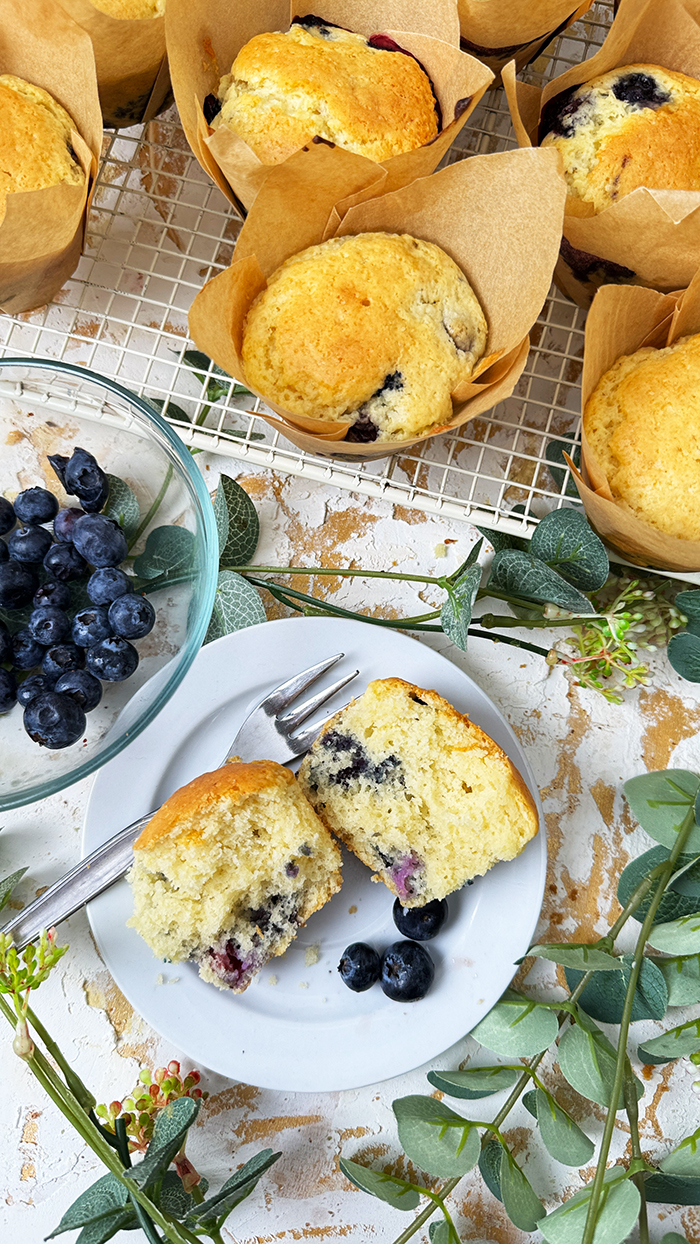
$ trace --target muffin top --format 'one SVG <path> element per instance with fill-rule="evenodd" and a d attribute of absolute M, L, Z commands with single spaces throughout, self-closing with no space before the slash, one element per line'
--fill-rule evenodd
<path fill-rule="evenodd" d="M 107 15 L 117 19 L 138 19 L 158 17 L 163 15 L 165 11 L 165 0 L 90 0 L 94 7 Z"/>
<path fill-rule="evenodd" d="M 240 51 L 229 74 L 221 79 L 218 95 L 222 107 L 211 126 L 227 125 L 245 141 L 264 164 L 278 164 L 317 137 L 376 161 L 416 148 L 434 139 L 439 131 L 439 117 L 430 79 L 415 58 L 405 53 L 386 36 L 374 36 L 370 41 L 358 34 L 309 18 L 294 23 L 287 32 L 268 32 L 255 36 Z"/>
<path fill-rule="evenodd" d="M 452 416 L 451 392 L 469 377 L 486 346 L 487 324 L 477 298 L 463 273 L 440 247 L 407 235 L 367 233 L 330 239 L 289 258 L 270 278 L 267 287 L 254 301 L 245 321 L 242 354 L 248 380 L 261 395 L 293 414 L 348 423 L 347 441 L 404 440 L 447 422 Z"/>
<path fill-rule="evenodd" d="M 549 101 L 543 114 L 543 146 L 555 146 L 562 154 L 569 193 L 592 206 L 598 213 L 638 188 L 700 190 L 700 82 L 684 74 L 646 64 L 636 64 L 617 68 Z"/>
<path fill-rule="evenodd" d="M 82 185 L 86 178 L 71 146 L 71 132 L 76 128 L 67 112 L 43 89 L 12 75 L 0 75 L 0 213 L 4 211 L 5 198 L 8 193 L 40 189 L 63 182 L 75 185 Z"/>
<path fill-rule="evenodd" d="M 586 404 L 583 421 L 585 434 L 591 449 L 606 474 L 613 496 L 622 506 L 663 533 L 682 539 L 700 540 L 700 334 L 682 338 L 665 349 L 646 347 L 620 359 L 602 376 Z"/>

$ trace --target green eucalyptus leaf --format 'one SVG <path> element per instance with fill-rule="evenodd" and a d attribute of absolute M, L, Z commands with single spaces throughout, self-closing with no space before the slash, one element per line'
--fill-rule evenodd
<path fill-rule="evenodd" d="M 700 954 L 689 956 L 680 956 L 669 958 L 649 956 L 650 961 L 654 962 L 662 973 L 666 982 L 669 993 L 669 1006 L 688 1006 L 700 1002 Z"/>
<path fill-rule="evenodd" d="M 662 1238 L 660 1244 L 689 1244 L 686 1238 L 675 1232 L 668 1232 Z"/>
<path fill-rule="evenodd" d="M 232 478 L 222 474 L 219 483 L 214 504 L 214 508 L 219 534 L 220 564 L 222 568 L 248 564 L 254 555 L 259 539 L 259 518 L 254 504 L 246 491 Z M 224 523 L 222 511 L 225 511 L 225 537 L 222 542 Z"/>
<path fill-rule="evenodd" d="M 556 1014 L 553 1010 L 540 1005 L 509 989 L 484 1019 L 472 1030 L 471 1035 L 481 1044 L 503 1056 L 533 1056 L 548 1048 L 556 1038 L 559 1026 Z"/>
<path fill-rule="evenodd" d="M 696 589 L 692 589 L 682 591 L 676 595 L 674 602 L 675 606 L 691 621 L 700 621 L 700 590 Z"/>
<path fill-rule="evenodd" d="M 637 1222 L 641 1201 L 638 1189 L 626 1176 L 624 1168 L 618 1166 L 606 1171 L 594 1236 L 594 1244 L 620 1244 L 627 1239 Z M 547 1244 L 580 1244 L 584 1232 L 592 1188 L 588 1187 L 580 1191 L 541 1221 L 538 1226 Z"/>
<path fill-rule="evenodd" d="M 269 1148 L 257 1154 L 237 1170 L 222 1186 L 219 1192 L 200 1203 L 193 1206 L 187 1214 L 186 1225 L 196 1224 L 201 1227 L 214 1223 L 220 1225 L 233 1209 L 245 1199 L 253 1191 L 263 1174 L 282 1156 L 280 1152 L 275 1153 Z"/>
<path fill-rule="evenodd" d="M 621 906 L 626 907 L 638 885 L 660 864 L 662 864 L 669 858 L 670 852 L 667 847 L 655 846 L 629 863 L 621 874 L 617 890 L 617 896 Z M 657 912 L 658 922 L 675 919 L 683 915 L 691 914 L 695 907 L 690 906 L 690 901 L 683 893 L 676 890 L 676 879 L 663 894 Z M 640 923 L 644 920 L 654 895 L 656 886 L 652 886 L 633 913 L 633 918 Z M 678 862 L 680 868 L 684 862 L 689 863 L 696 858 L 691 855 L 683 855 Z"/>
<path fill-rule="evenodd" d="M 206 354 L 198 350 L 190 349 L 185 351 L 182 357 L 185 364 L 190 367 L 199 371 L 204 372 L 208 371 L 210 367 L 216 374 L 226 377 L 227 373 L 212 361 Z"/>
<path fill-rule="evenodd" d="M 266 616 L 258 591 L 240 575 L 234 572 L 225 570 L 219 572 L 212 615 L 204 642 L 205 644 L 241 629 L 266 621 Z"/>
<path fill-rule="evenodd" d="M 540 1219 L 544 1217 L 545 1211 L 525 1175 L 508 1150 L 504 1149 L 500 1173 L 501 1194 L 505 1210 L 512 1222 L 523 1231 L 531 1232 L 536 1230 Z"/>
<path fill-rule="evenodd" d="M 649 934 L 648 940 L 654 948 L 670 955 L 689 955 L 700 953 L 700 911 L 686 915 L 676 920 L 653 926 Z"/>
<path fill-rule="evenodd" d="M 408 1211 L 415 1209 L 420 1202 L 420 1193 L 406 1181 L 399 1180 L 392 1176 L 363 1166 L 351 1160 L 340 1157 L 339 1164 L 342 1173 L 359 1188 L 398 1209 Z"/>
<path fill-rule="evenodd" d="M 24 867 L 11 874 L 0 882 L 0 910 L 2 910 L 9 900 L 11 893 L 28 869 Z"/>
<path fill-rule="evenodd" d="M 160 1208 L 178 1219 L 183 1219 L 196 1204 L 193 1196 L 184 1189 L 181 1179 L 176 1170 L 167 1170 L 162 1180 L 157 1199 Z M 208 1188 L 208 1180 L 203 1176 L 197 1186 L 200 1192 L 204 1195 Z"/>
<path fill-rule="evenodd" d="M 507 1068 L 494 1066 L 490 1067 L 476 1067 L 454 1071 L 430 1071 L 426 1077 L 431 1085 L 449 1096 L 462 1099 L 474 1100 L 486 1097 L 513 1086 L 517 1078 L 517 1072 Z"/>
<path fill-rule="evenodd" d="M 601 1031 L 590 1019 L 587 1024 L 577 1023 L 567 1029 L 560 1040 L 558 1051 L 560 1068 L 566 1080 L 576 1091 L 589 1100 L 606 1107 L 610 1105 L 616 1066 L 616 1050 Z M 635 1078 L 636 1089 L 638 1097 L 643 1095 L 643 1085 Z M 617 1109 L 621 1109 L 624 1104 L 621 1092 Z"/>
<path fill-rule="evenodd" d="M 531 956 L 538 957 L 572 968 L 579 968 L 583 971 L 597 970 L 602 971 L 621 970 L 621 960 L 616 956 L 593 945 L 572 942 L 568 943 L 538 944 L 530 947 L 525 957 Z"/>
<path fill-rule="evenodd" d="M 537 1089 L 532 1089 L 524 1093 L 521 1099 L 522 1103 L 531 1115 L 537 1120 Z"/>
<path fill-rule="evenodd" d="M 156 1117 L 153 1134 L 143 1159 L 141 1163 L 125 1172 L 126 1177 L 134 1180 L 138 1188 L 145 1190 L 162 1177 L 180 1148 L 200 1109 L 199 1101 L 183 1096 L 162 1108 Z"/>
<path fill-rule="evenodd" d="M 57 1227 L 45 1238 L 50 1239 L 66 1231 L 74 1230 L 94 1222 L 121 1215 L 124 1211 L 129 1199 L 127 1190 L 113 1174 L 109 1173 L 99 1179 L 81 1194 L 64 1213 Z"/>
<path fill-rule="evenodd" d="M 503 550 L 496 553 L 492 562 L 491 573 L 487 586 L 525 599 L 551 604 L 575 614 L 592 614 L 596 611 L 590 600 L 544 562 L 528 553 L 512 550 Z"/>
<path fill-rule="evenodd" d="M 500 1201 L 502 1201 L 500 1176 L 504 1152 L 503 1145 L 493 1136 L 486 1139 L 482 1147 L 478 1163 L 479 1170 L 489 1191 Z"/>
<path fill-rule="evenodd" d="M 683 896 L 700 898 L 700 858 L 683 856 L 677 864 L 677 872 L 673 875 L 670 885 L 675 892 Z"/>
<path fill-rule="evenodd" d="M 700 1127 L 691 1135 L 682 1140 L 680 1144 L 661 1161 L 660 1170 L 667 1174 L 688 1177 L 700 1178 Z"/>
<path fill-rule="evenodd" d="M 133 491 L 125 481 L 114 475 L 107 473 L 107 477 L 109 484 L 109 493 L 102 512 L 105 516 L 113 519 L 121 526 L 128 541 L 138 529 L 141 516 L 138 501 Z"/>
<path fill-rule="evenodd" d="M 564 457 L 565 451 L 579 469 L 581 464 L 581 448 L 579 444 L 573 445 L 569 442 L 554 440 L 548 443 L 545 453 L 548 469 L 560 491 L 563 486 L 566 477 L 566 484 L 565 495 L 577 498 L 579 494 L 567 463 Z"/>
<path fill-rule="evenodd" d="M 187 412 L 170 398 L 166 400 L 154 397 L 150 397 L 142 399 L 155 408 L 157 412 L 169 419 L 176 419 L 187 423 L 191 423 L 191 419 Z"/>
<path fill-rule="evenodd" d="M 645 1193 L 647 1201 L 651 1203 L 656 1203 L 682 1205 L 700 1205 L 700 1178 L 684 1177 L 662 1173 L 658 1173 L 648 1177 L 645 1181 Z"/>
<path fill-rule="evenodd" d="M 136 575 L 148 579 L 155 578 L 165 574 L 184 573 L 191 569 L 195 555 L 195 538 L 192 532 L 182 527 L 168 525 L 156 528 L 149 533 L 144 550 L 134 561 L 133 568 Z"/>
<path fill-rule="evenodd" d="M 468 630 L 471 620 L 473 605 L 481 583 L 482 574 L 481 567 L 477 565 L 471 565 L 464 572 L 450 587 L 447 598 L 441 608 L 440 620 L 443 631 L 461 651 L 465 651 L 467 646 Z"/>
<path fill-rule="evenodd" d="M 536 1093 L 536 1114 L 543 1143 L 550 1155 L 562 1164 L 577 1167 L 583 1166 L 590 1160 L 595 1150 L 594 1144 L 550 1095 L 537 1088 Z"/>
<path fill-rule="evenodd" d="M 139 1223 L 134 1210 L 126 1210 L 107 1219 L 93 1222 L 83 1227 L 74 1244 L 104 1244 L 120 1231 L 135 1230 L 139 1229 Z"/>
<path fill-rule="evenodd" d="M 653 839 L 669 849 L 673 848 L 679 831 L 700 790 L 700 778 L 692 772 L 680 768 L 648 773 L 628 780 L 624 785 L 624 791 L 632 812 L 642 827 Z M 690 832 L 684 848 L 689 853 L 700 853 L 700 828 L 696 825 Z"/>
<path fill-rule="evenodd" d="M 686 680 L 695 683 L 700 682 L 700 636 L 689 631 L 681 631 L 672 636 L 667 647 L 667 657 L 673 669 Z"/>
<path fill-rule="evenodd" d="M 508 533 L 477 526 L 477 529 L 480 533 L 491 545 L 496 553 L 503 549 L 516 549 L 527 551 L 529 544 L 529 540 L 512 535 Z"/>
<path fill-rule="evenodd" d="M 530 541 L 531 554 L 545 562 L 575 587 L 586 593 L 603 587 L 609 575 L 609 559 L 603 543 L 590 526 L 584 514 L 575 509 L 558 509 L 542 517 Z"/>
<path fill-rule="evenodd" d="M 579 998 L 579 1006 L 596 1021 L 614 1024 L 621 1022 L 627 988 L 630 980 L 634 955 L 625 955 L 619 961 L 622 970 L 615 972 L 594 972 Z M 660 1019 L 665 1015 L 668 1004 L 668 989 L 663 975 L 655 964 L 644 957 L 632 1007 L 631 1020 Z M 583 977 L 583 972 L 566 968 L 567 987 L 573 992 Z"/>
<path fill-rule="evenodd" d="M 449 1225 L 444 1219 L 439 1222 L 431 1222 L 429 1229 L 429 1236 L 430 1244 L 454 1244 L 453 1238 L 450 1232 Z"/>
<path fill-rule="evenodd" d="M 446 1178 L 463 1175 L 476 1164 L 480 1151 L 479 1133 L 469 1121 L 432 1097 L 413 1095 L 393 1101 L 392 1106 L 397 1119 L 399 1140 L 406 1154 L 420 1169 L 432 1175 Z"/>
<path fill-rule="evenodd" d="M 681 1057 L 686 1057 L 700 1052 L 700 1020 L 691 1020 L 639 1045 L 637 1051 L 637 1056 L 644 1064 L 658 1064 L 672 1061 Z"/>
<path fill-rule="evenodd" d="M 483 537 L 476 542 L 471 549 L 467 557 L 454 572 L 447 577 L 447 581 L 453 584 L 457 582 L 468 568 L 476 564 L 484 542 Z"/>

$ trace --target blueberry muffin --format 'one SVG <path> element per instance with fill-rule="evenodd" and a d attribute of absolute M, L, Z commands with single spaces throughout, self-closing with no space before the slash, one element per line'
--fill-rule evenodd
<path fill-rule="evenodd" d="M 363 695 L 331 718 L 302 764 L 298 781 L 322 821 L 387 885 L 404 906 L 417 907 L 446 896 L 499 861 L 515 858 L 538 831 L 538 815 L 527 787 L 507 756 L 489 737 L 432 690 L 424 690 L 397 678 L 372 681 Z"/>
<path fill-rule="evenodd" d="M 261 395 L 293 415 L 348 423 L 346 440 L 363 442 L 412 439 L 452 419 L 451 392 L 470 377 L 486 346 L 487 324 L 476 296 L 461 270 L 439 246 L 405 235 L 370 233 L 334 238 L 292 256 L 270 278 L 266 289 L 254 301 L 245 320 L 242 351 L 247 380 Z"/>
<path fill-rule="evenodd" d="M 680 539 L 700 540 L 700 334 L 682 338 L 663 350 L 647 347 L 620 358 L 601 378 L 586 403 L 583 421 L 587 443 L 606 475 L 615 500 L 619 505 L 661 532 Z"/>
<path fill-rule="evenodd" d="M 264 164 L 278 164 L 313 140 L 323 139 L 377 162 L 424 145 L 437 136 L 440 126 L 438 107 L 429 78 L 417 60 L 381 34 L 370 39 L 310 17 L 296 20 L 287 32 L 267 32 L 256 36 L 239 51 L 230 73 L 221 79 L 217 97 L 209 96 L 205 102 L 205 117 L 212 127 L 227 126 L 240 136 Z"/>
<path fill-rule="evenodd" d="M 700 82 L 683 74 L 648 64 L 636 64 L 614 69 L 551 100 L 544 109 L 541 127 L 542 146 L 555 146 L 562 154 L 569 193 L 600 212 L 638 188 L 700 190 Z"/>
<path fill-rule="evenodd" d="M 71 133 L 75 128 L 71 117 L 48 92 L 13 75 L 0 75 L 0 217 L 4 214 L 6 194 L 41 189 L 60 183 L 82 185 L 86 178 L 71 145 Z"/>
<path fill-rule="evenodd" d="M 134 864 L 129 874 L 134 900 L 133 925 L 158 957 L 174 962 L 191 959 L 197 962 L 201 978 L 222 988 L 242 993 L 266 961 L 286 950 L 300 926 L 341 887 L 340 852 L 306 800 L 290 771 L 271 761 L 233 762 L 212 773 L 204 774 L 176 792 L 153 817 L 134 845 Z"/>

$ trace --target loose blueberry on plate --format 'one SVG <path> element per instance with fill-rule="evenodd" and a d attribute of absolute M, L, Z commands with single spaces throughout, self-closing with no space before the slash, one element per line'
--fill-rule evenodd
<path fill-rule="evenodd" d="M 72 643 L 66 643 L 57 645 L 45 650 L 41 666 L 42 672 L 53 684 L 63 674 L 71 670 L 82 668 L 85 663 L 85 655 L 83 649 Z"/>
<path fill-rule="evenodd" d="M 44 567 L 51 577 L 63 583 L 83 577 L 88 571 L 87 563 L 71 542 L 64 541 L 53 544 L 46 554 L 43 561 Z"/>
<path fill-rule="evenodd" d="M 344 950 L 338 966 L 338 970 L 345 985 L 355 992 L 362 992 L 368 989 L 380 978 L 381 964 L 379 956 L 372 947 L 364 943 L 353 943 Z"/>
<path fill-rule="evenodd" d="M 54 690 L 59 693 L 65 694 L 72 698 L 85 713 L 92 711 L 99 703 L 102 697 L 102 689 L 100 681 L 91 673 L 83 669 L 77 669 L 62 675 L 56 682 Z"/>
<path fill-rule="evenodd" d="M 108 610 L 106 606 L 89 606 L 76 613 L 72 625 L 72 639 L 75 644 L 87 648 L 94 645 L 113 634 L 113 630 L 108 617 Z"/>
<path fill-rule="evenodd" d="M 73 546 L 89 563 L 98 568 L 118 566 L 128 556 L 128 547 L 126 538 L 120 526 L 113 520 L 98 513 L 90 513 L 77 521 L 73 530 Z"/>
<path fill-rule="evenodd" d="M 116 567 L 105 567 L 94 571 L 87 583 L 87 594 L 91 602 L 97 605 L 109 605 L 116 599 L 133 590 L 133 583 L 129 576 L 123 571 Z"/>
<path fill-rule="evenodd" d="M 67 695 L 49 691 L 34 696 L 25 708 L 23 721 L 25 730 L 33 740 L 41 745 L 53 750 L 61 749 L 74 743 L 83 735 L 86 725 L 85 714 L 75 701 Z"/>
<path fill-rule="evenodd" d="M 58 513 L 58 502 L 54 495 L 46 489 L 39 487 L 34 487 L 21 491 L 15 499 L 13 506 L 15 514 L 21 523 L 28 525 L 40 525 L 52 521 Z"/>
<path fill-rule="evenodd" d="M 5 624 L 0 621 L 0 664 L 10 661 L 12 652 L 12 640 L 9 630 Z"/>
<path fill-rule="evenodd" d="M 6 562 L 9 557 L 9 551 L 7 545 L 4 541 L 0 540 L 0 564 Z"/>
<path fill-rule="evenodd" d="M 0 565 L 0 607 L 10 609 L 22 607 L 30 601 L 37 586 L 37 581 L 33 573 L 27 566 L 15 561 L 9 561 Z"/>
<path fill-rule="evenodd" d="M 383 991 L 389 998 L 398 1002 L 409 1002 L 421 999 L 427 994 L 433 982 L 435 970 L 433 962 L 427 950 L 416 941 L 401 941 L 391 945 L 382 956 L 380 984 Z"/>
<path fill-rule="evenodd" d="M 37 695 L 51 689 L 49 683 L 45 677 L 39 673 L 25 678 L 19 685 L 17 689 L 17 702 L 24 707 Z"/>
<path fill-rule="evenodd" d="M 41 563 L 53 543 L 51 533 L 43 527 L 31 526 L 14 530 L 10 535 L 7 544 L 10 559 L 23 563 L 36 564 Z"/>
<path fill-rule="evenodd" d="M 49 605 L 65 611 L 71 601 L 71 593 L 66 584 L 53 580 L 48 580 L 38 588 L 33 597 L 33 603 L 35 610 Z"/>
<path fill-rule="evenodd" d="M 109 484 L 106 474 L 99 466 L 94 456 L 80 447 L 76 447 L 70 459 L 65 463 L 64 472 L 65 489 L 69 494 L 77 496 L 85 510 L 95 512 L 101 510 L 107 500 L 109 492 Z"/>
<path fill-rule="evenodd" d="M 152 630 L 155 622 L 156 612 L 150 601 L 143 596 L 130 593 L 116 599 L 109 607 L 108 616 L 111 629 L 114 633 L 126 639 L 135 639 L 144 637 Z"/>
<path fill-rule="evenodd" d="M 0 668 L 0 715 L 8 712 L 15 704 L 17 697 L 17 683 L 13 674 L 5 669 Z"/>
<path fill-rule="evenodd" d="M 45 649 L 36 641 L 28 627 L 24 627 L 15 633 L 12 638 L 12 663 L 15 668 L 21 670 L 33 669 L 40 665 L 44 656 Z"/>
<path fill-rule="evenodd" d="M 0 496 L 0 535 L 7 534 L 14 527 L 16 520 L 14 509 L 11 503 L 4 497 Z"/>
<path fill-rule="evenodd" d="M 85 515 L 85 511 L 77 507 L 71 507 L 69 508 L 61 509 L 56 516 L 53 523 L 54 533 L 58 541 L 72 541 L 72 535 L 75 524 L 77 520 Z"/>
<path fill-rule="evenodd" d="M 87 649 L 85 659 L 88 670 L 101 680 L 113 682 L 127 680 L 136 669 L 139 661 L 138 651 L 127 641 L 118 637 L 109 637 Z"/>
<path fill-rule="evenodd" d="M 46 647 L 61 643 L 69 638 L 71 631 L 71 623 L 69 617 L 62 608 L 47 604 L 33 610 L 29 618 L 27 628 L 36 642 Z"/>
<path fill-rule="evenodd" d="M 446 900 L 434 900 L 421 907 L 404 908 L 397 897 L 392 910 L 394 922 L 397 928 L 405 937 L 419 941 L 429 940 L 436 936 L 443 926 L 448 914 L 448 906 Z"/>

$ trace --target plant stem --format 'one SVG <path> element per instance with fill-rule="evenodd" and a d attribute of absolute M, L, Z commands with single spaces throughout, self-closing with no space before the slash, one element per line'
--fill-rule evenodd
<path fill-rule="evenodd" d="M 694 807 L 691 805 L 677 834 L 677 838 L 668 860 L 659 869 L 657 886 L 641 928 L 635 948 L 633 964 L 626 992 L 620 1026 L 615 1073 L 607 1116 L 588 1208 L 587 1217 L 581 1244 L 592 1244 L 596 1225 L 598 1207 L 602 1192 L 607 1160 L 615 1124 L 616 1113 L 627 1069 L 627 1044 L 633 1004 L 642 966 L 645 945 L 663 895 L 695 820 Z"/>
<path fill-rule="evenodd" d="M 572 627 L 572 619 L 568 618 L 543 619 L 521 619 L 513 616 L 488 614 L 473 618 L 473 622 L 480 624 L 487 629 L 504 628 L 547 629 L 559 627 Z M 597 615 L 591 615 L 592 619 Z"/>
<path fill-rule="evenodd" d="M 129 541 L 129 550 L 133 547 L 146 529 L 157 512 L 162 502 L 173 475 L 173 465 L 169 464 L 161 487 L 146 515 L 140 523 L 134 534 Z"/>
<path fill-rule="evenodd" d="M 467 633 L 475 637 L 481 637 L 487 639 L 494 644 L 504 643 L 508 645 L 515 646 L 523 650 L 532 652 L 545 658 L 549 655 L 550 650 L 528 643 L 530 642 L 520 640 L 515 637 L 502 635 L 495 636 L 487 631 L 482 631 L 469 625 Z M 480 619 L 474 619 L 475 623 Z"/>
<path fill-rule="evenodd" d="M 226 568 L 241 574 L 260 574 L 264 573 L 305 575 L 310 577 L 321 575 L 344 577 L 376 578 L 400 581 L 417 582 L 442 586 L 442 580 L 435 577 L 396 573 L 389 571 L 371 571 L 363 569 L 349 569 L 318 567 L 284 567 L 249 565 L 247 566 L 227 566 Z"/>
<path fill-rule="evenodd" d="M 641 1151 L 638 1121 L 638 1105 L 634 1079 L 629 1076 L 625 1078 L 624 1089 L 624 1098 L 626 1111 L 630 1127 L 631 1149 L 633 1162 L 646 1166 Z M 648 1218 L 645 1185 L 644 1171 L 640 1169 L 631 1177 L 640 1194 L 639 1231 L 639 1244 L 649 1244 Z"/>

